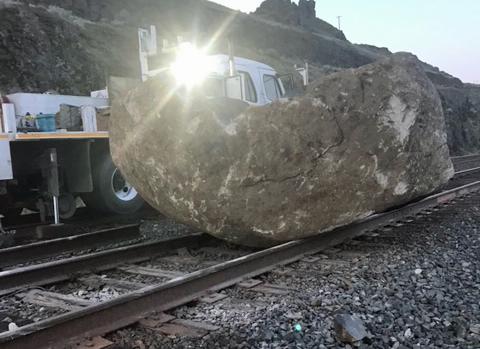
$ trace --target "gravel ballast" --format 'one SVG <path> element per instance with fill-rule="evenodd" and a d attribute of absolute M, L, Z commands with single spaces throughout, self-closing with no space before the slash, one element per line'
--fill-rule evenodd
<path fill-rule="evenodd" d="M 480 348 L 480 277 L 479 273 L 480 239 L 480 194 L 450 205 L 405 225 L 382 230 L 362 237 L 319 255 L 320 259 L 314 262 L 298 262 L 259 277 L 263 281 L 290 289 L 287 295 L 264 294 L 236 286 L 222 291 L 230 297 L 213 304 L 199 303 L 178 308 L 168 313 L 179 318 L 205 322 L 221 327 L 201 338 L 163 336 L 158 332 L 136 325 L 106 336 L 121 348 L 350 348 Z M 353 315 L 361 321 L 369 337 L 352 344 L 343 343 L 337 338 L 334 328 L 334 318 L 339 314 Z"/>

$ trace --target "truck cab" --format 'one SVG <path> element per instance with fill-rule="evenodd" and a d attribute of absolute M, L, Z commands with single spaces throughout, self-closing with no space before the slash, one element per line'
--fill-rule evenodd
<path fill-rule="evenodd" d="M 138 32 L 139 40 L 139 55 L 142 81 L 164 74 L 171 74 L 177 77 L 177 83 L 188 88 L 200 84 L 207 95 L 214 97 L 226 97 L 242 100 L 251 105 L 262 106 L 273 102 L 285 96 L 286 92 L 281 80 L 275 70 L 269 65 L 249 59 L 234 56 L 233 52 L 226 54 L 207 55 L 204 49 L 200 49 L 188 42 L 181 42 L 172 46 L 168 46 L 168 41 L 164 41 L 161 50 L 157 45 L 157 37 L 155 25 L 148 29 L 140 28 Z M 156 69 L 152 69 L 150 63 L 153 58 L 164 64 Z"/>
<path fill-rule="evenodd" d="M 235 73 L 229 77 L 229 69 L 231 57 L 227 55 L 214 55 L 209 57 L 213 60 L 214 72 L 207 78 L 212 79 L 226 80 L 224 96 L 240 99 L 251 105 L 261 106 L 269 104 L 285 96 L 285 90 L 281 81 L 278 77 L 277 72 L 271 67 L 263 63 L 248 59 L 234 56 L 233 61 L 235 68 Z M 233 80 L 231 84 L 227 82 Z"/>

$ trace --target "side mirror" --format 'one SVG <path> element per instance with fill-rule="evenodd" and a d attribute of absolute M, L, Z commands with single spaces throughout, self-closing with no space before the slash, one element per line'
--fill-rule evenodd
<path fill-rule="evenodd" d="M 225 78 L 225 96 L 229 98 L 241 100 L 243 100 L 242 79 L 240 75 L 237 75 Z"/>
<path fill-rule="evenodd" d="M 287 74 L 279 75 L 277 76 L 284 88 L 284 94 L 291 91 L 295 89 L 295 84 L 293 74 L 289 73 Z"/>

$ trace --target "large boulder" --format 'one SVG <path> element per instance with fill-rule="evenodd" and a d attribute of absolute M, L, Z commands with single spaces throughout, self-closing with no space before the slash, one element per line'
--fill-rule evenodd
<path fill-rule="evenodd" d="M 223 239 L 244 245 L 263 246 L 306 237 L 343 225 L 431 193 L 449 180 L 453 174 L 446 138 L 444 118 L 438 93 L 416 60 L 409 55 L 400 54 L 361 68 L 348 70 L 328 76 L 312 86 L 305 96 L 260 107 L 249 107 L 240 101 L 207 99 L 198 91 L 187 98 L 180 93 L 172 92 L 172 84 L 162 79 L 152 79 L 127 94 L 113 106 L 111 126 L 111 151 L 115 162 L 129 181 L 151 205 L 164 214 Z"/>

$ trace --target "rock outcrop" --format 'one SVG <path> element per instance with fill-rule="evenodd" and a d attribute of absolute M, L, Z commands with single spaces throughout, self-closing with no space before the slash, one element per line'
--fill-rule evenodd
<path fill-rule="evenodd" d="M 305 237 L 346 224 L 430 193 L 448 181 L 453 174 L 446 138 L 444 118 L 438 93 L 415 58 L 402 54 L 359 68 L 333 74 L 315 83 L 305 96 L 261 107 L 249 107 L 243 102 L 231 100 L 208 100 L 199 91 L 186 100 L 181 95 L 169 93 L 173 87 L 162 79 L 154 79 L 129 92 L 112 110 L 111 149 L 114 161 L 128 180 L 151 205 L 166 215 L 232 242 L 252 246 L 269 245 Z"/>
<path fill-rule="evenodd" d="M 326 29 L 317 28 L 316 32 L 322 35 L 312 36 L 304 30 L 289 26 L 281 26 L 272 21 L 266 21 L 261 17 L 237 13 L 219 5 L 207 1 L 191 0 L 101 0 L 97 1 L 89 0 L 26 0 L 0 3 L 0 62 L 3 68 L 0 78 L 0 89 L 1 93 L 26 92 L 42 92 L 53 90 L 65 94 L 81 94 L 88 95 L 90 91 L 104 88 L 108 77 L 113 75 L 134 78 L 139 78 L 138 38 L 137 27 L 153 24 L 164 39 L 175 40 L 179 34 L 186 39 L 210 41 L 213 36 L 219 37 L 211 53 L 227 53 L 227 36 L 235 42 L 236 54 L 272 64 L 271 59 L 275 60 L 278 71 L 293 70 L 293 65 L 307 60 L 311 62 L 317 61 L 339 67 L 355 67 L 372 62 L 375 56 L 367 52 L 360 52 L 348 41 L 335 39 L 336 29 L 324 22 Z M 286 63 L 282 57 L 290 57 Z"/>
<path fill-rule="evenodd" d="M 302 28 L 305 30 L 322 34 L 327 32 L 332 36 L 339 39 L 346 40 L 345 36 L 342 31 L 339 30 L 330 24 L 317 18 L 316 11 L 316 2 L 313 0 L 300 0 L 298 5 L 290 0 L 265 0 L 253 14 L 281 23 Z"/>

